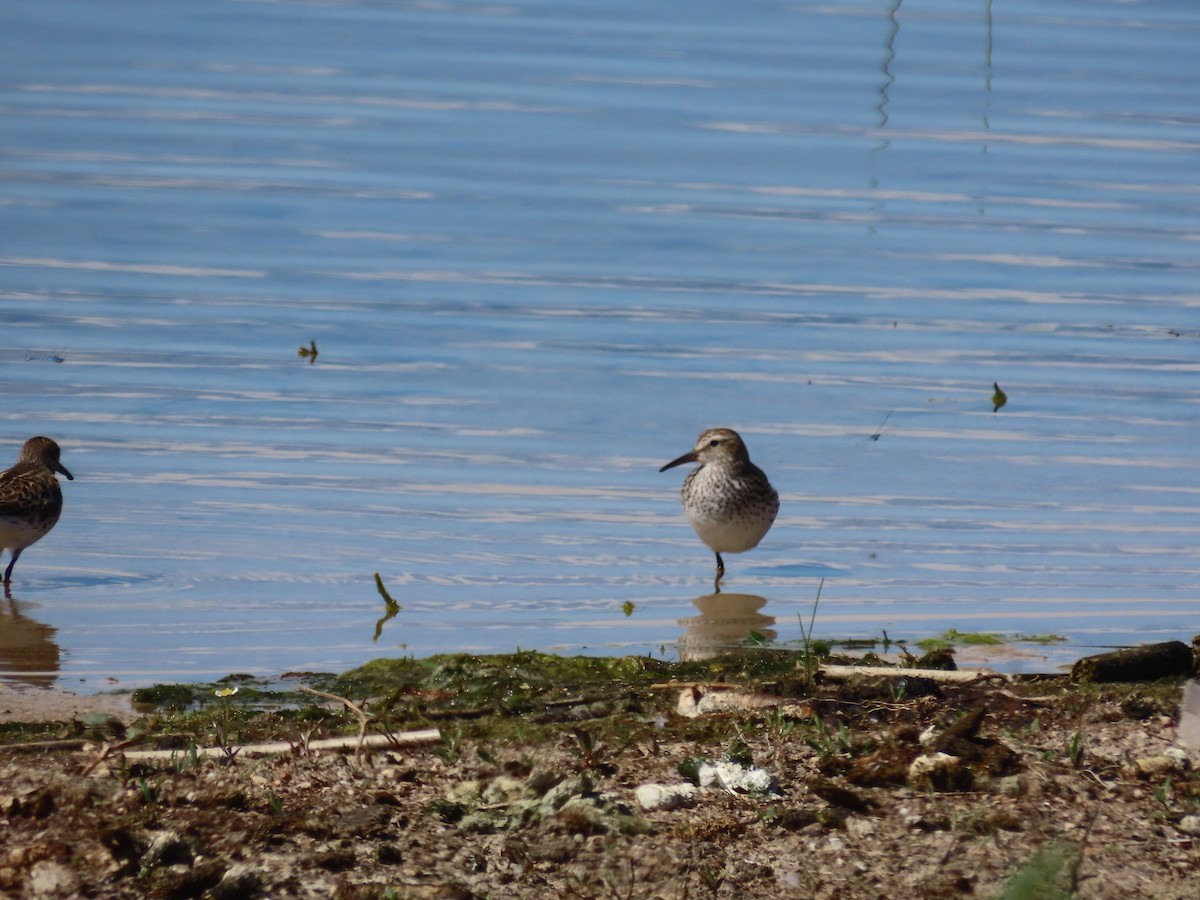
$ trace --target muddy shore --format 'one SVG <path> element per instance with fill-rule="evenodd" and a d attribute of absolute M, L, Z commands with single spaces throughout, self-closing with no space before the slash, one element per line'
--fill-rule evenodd
<path fill-rule="evenodd" d="M 0 893 L 16 897 L 690 897 L 974 897 L 1194 898 L 1200 866 L 1200 751 L 1177 740 L 1181 678 L 1138 684 L 1074 684 L 1065 676 L 944 683 L 918 676 L 821 679 L 804 659 L 773 652 L 683 665 L 644 659 L 572 660 L 527 653 L 501 657 L 379 661 L 347 674 L 296 679 L 359 707 L 371 735 L 435 728 L 441 740 L 418 747 L 354 749 L 360 725 L 354 708 L 316 695 L 264 690 L 249 679 L 141 693 L 136 710 L 127 695 L 80 696 L 6 689 L 0 692 L 0 812 L 5 838 L 0 854 Z M 339 734 L 351 738 L 347 750 L 316 752 L 316 739 Z M 263 755 L 249 745 L 282 740 L 287 750 Z M 196 751 L 224 747 L 212 758 Z"/>

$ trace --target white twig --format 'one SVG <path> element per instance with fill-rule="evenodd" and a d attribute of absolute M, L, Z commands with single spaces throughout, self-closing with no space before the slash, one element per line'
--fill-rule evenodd
<path fill-rule="evenodd" d="M 1009 681 L 1008 676 L 988 669 L 950 670 L 866 666 L 822 665 L 818 672 L 833 680 L 845 680 L 856 677 L 918 677 L 946 683 L 967 683 L 986 680 L 994 680 Z"/>
<path fill-rule="evenodd" d="M 311 751 L 350 749 L 362 747 L 373 747 L 416 746 L 439 743 L 441 738 L 439 729 L 433 728 L 390 735 L 371 735 L 360 738 L 356 736 L 321 739 L 309 742 L 308 747 Z M 195 748 L 194 753 L 199 757 L 226 757 L 230 749 L 237 751 L 239 755 L 289 753 L 295 744 L 285 741 L 241 745 L 233 748 L 217 747 Z M 176 759 L 189 756 L 193 753 L 191 749 L 177 749 L 168 750 L 125 751 L 123 755 L 128 760 Z"/>

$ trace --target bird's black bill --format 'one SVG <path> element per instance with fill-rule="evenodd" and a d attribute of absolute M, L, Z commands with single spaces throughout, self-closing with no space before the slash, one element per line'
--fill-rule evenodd
<path fill-rule="evenodd" d="M 55 466 L 55 470 L 65 476 L 69 480 L 74 480 L 72 474 L 60 463 Z"/>
<path fill-rule="evenodd" d="M 661 467 L 659 471 L 662 472 L 686 463 L 695 462 L 697 458 L 695 451 L 691 451 L 674 460 Z"/>

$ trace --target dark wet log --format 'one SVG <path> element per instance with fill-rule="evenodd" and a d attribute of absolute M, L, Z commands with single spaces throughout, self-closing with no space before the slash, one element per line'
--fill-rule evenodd
<path fill-rule="evenodd" d="M 1072 668 L 1071 679 L 1076 682 L 1119 682 L 1148 681 L 1185 675 L 1192 672 L 1195 662 L 1191 648 L 1178 640 L 1141 646 L 1092 656 L 1078 660 Z"/>

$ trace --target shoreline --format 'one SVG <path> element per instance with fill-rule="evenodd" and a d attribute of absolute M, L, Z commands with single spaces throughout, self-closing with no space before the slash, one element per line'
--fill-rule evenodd
<path fill-rule="evenodd" d="M 57 686 L 22 686 L 0 683 L 0 720 L 1 724 L 64 722 L 94 714 L 111 715 L 127 723 L 137 719 L 140 714 L 133 709 L 130 692 L 116 693 L 78 694 Z"/>

